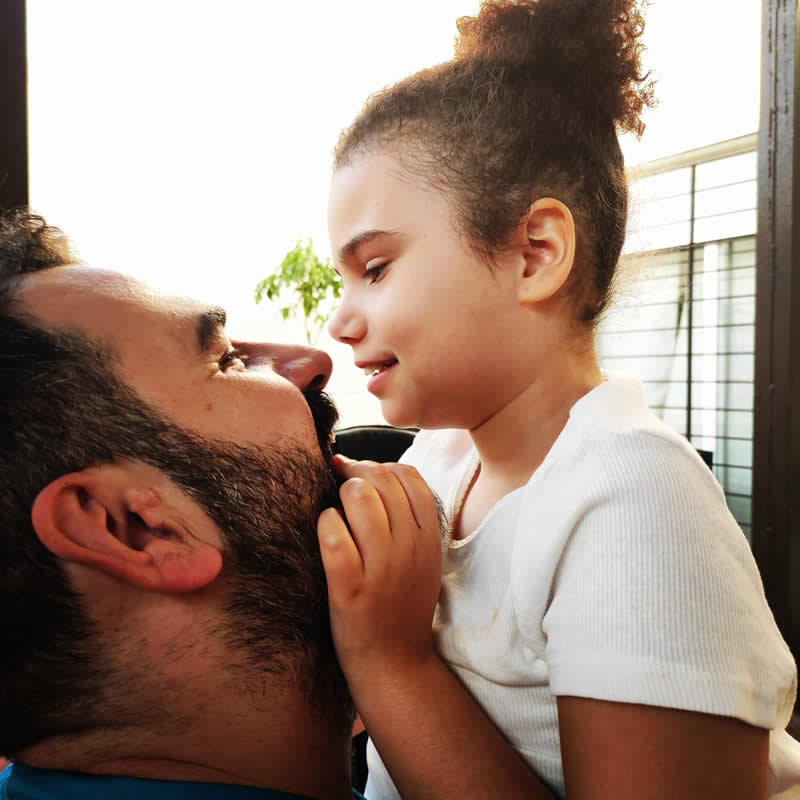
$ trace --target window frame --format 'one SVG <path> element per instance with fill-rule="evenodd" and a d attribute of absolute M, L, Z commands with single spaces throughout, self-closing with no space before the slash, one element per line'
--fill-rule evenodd
<path fill-rule="evenodd" d="M 27 100 L 27 60 L 26 0 L 4 0 L 0 7 L 0 106 L 4 111 L 0 128 L 0 210 L 28 205 L 29 199 Z"/>
<path fill-rule="evenodd" d="M 758 218 L 756 292 L 753 509 L 753 548 L 774 616 L 796 659 L 800 656 L 800 348 L 791 346 L 800 336 L 800 190 L 800 130 L 797 111 L 798 107 L 800 34 L 797 4 L 774 0 L 762 0 L 761 121 L 758 142 Z"/>

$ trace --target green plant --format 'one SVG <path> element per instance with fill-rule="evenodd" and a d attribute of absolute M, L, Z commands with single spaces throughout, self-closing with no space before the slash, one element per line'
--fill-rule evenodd
<path fill-rule="evenodd" d="M 285 256 L 279 267 L 268 277 L 259 282 L 255 289 L 255 301 L 260 304 L 265 297 L 272 301 L 284 298 L 286 304 L 279 309 L 284 320 L 296 315 L 301 311 L 307 343 L 314 346 L 333 310 L 334 301 L 341 296 L 342 286 L 340 277 L 332 268 L 329 260 L 322 261 L 314 252 L 311 238 L 296 244 Z"/>

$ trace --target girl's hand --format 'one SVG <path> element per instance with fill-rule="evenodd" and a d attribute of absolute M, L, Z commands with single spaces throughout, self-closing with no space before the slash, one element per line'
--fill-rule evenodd
<path fill-rule="evenodd" d="M 347 479 L 340 489 L 345 515 L 331 508 L 322 513 L 317 528 L 327 579 L 334 641 L 354 702 L 401 795 L 407 800 L 507 798 L 537 800 L 553 797 L 433 650 L 432 620 L 441 581 L 441 537 L 436 506 L 432 493 L 413 467 L 352 461 L 337 457 L 337 471 Z"/>
<path fill-rule="evenodd" d="M 436 503 L 429 488 L 414 468 L 406 465 L 359 462 L 336 456 L 335 461 L 338 474 L 347 479 L 339 489 L 345 515 L 332 508 L 325 510 L 319 518 L 318 533 L 323 562 L 327 577 L 332 630 L 338 656 L 349 680 L 360 668 L 370 673 L 384 665 L 394 670 L 417 661 L 423 661 L 433 654 L 431 625 L 441 580 L 441 536 Z"/>

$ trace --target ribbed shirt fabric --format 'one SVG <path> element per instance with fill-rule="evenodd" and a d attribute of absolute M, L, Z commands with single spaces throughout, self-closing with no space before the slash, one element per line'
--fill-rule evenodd
<path fill-rule="evenodd" d="M 770 797 L 800 782 L 800 746 L 784 732 L 796 695 L 796 666 L 771 614 L 748 542 L 728 510 L 722 489 L 689 443 L 665 425 L 647 407 L 640 382 L 626 376 L 606 374 L 607 380 L 578 401 L 547 457 L 524 486 L 501 499 L 469 538 L 444 542 L 442 592 L 433 622 L 439 653 L 533 769 L 560 795 L 564 796 L 556 697 L 568 695 L 676 708 L 733 717 L 770 730 Z M 478 455 L 464 431 L 422 431 L 402 460 L 415 466 L 441 499 L 453 520 L 478 466 Z M 369 779 L 365 793 L 373 800 L 399 797 L 371 741 L 368 748 Z"/>

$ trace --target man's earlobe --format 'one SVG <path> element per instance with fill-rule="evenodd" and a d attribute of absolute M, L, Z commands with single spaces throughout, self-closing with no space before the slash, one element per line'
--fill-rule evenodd
<path fill-rule="evenodd" d="M 569 208 L 562 202 L 554 198 L 541 198 L 532 205 L 524 223 L 524 234 L 528 243 L 524 250 L 525 261 L 520 281 L 519 296 L 522 303 L 537 303 L 553 297 L 566 282 L 574 263 L 576 244 L 575 224 Z"/>
<path fill-rule="evenodd" d="M 111 465 L 65 475 L 43 488 L 32 506 L 32 523 L 38 538 L 47 549 L 64 561 L 89 567 L 146 590 L 169 592 L 185 592 L 201 588 L 215 579 L 222 566 L 221 553 L 213 546 L 197 538 L 151 490 L 131 486 L 125 479 L 125 470 Z"/>

